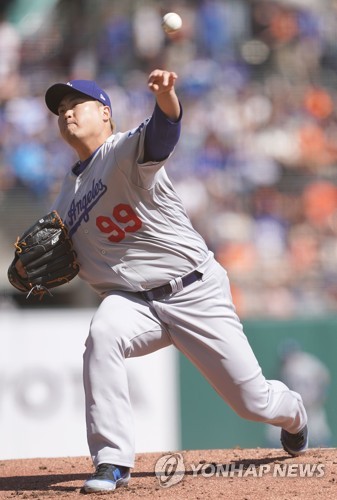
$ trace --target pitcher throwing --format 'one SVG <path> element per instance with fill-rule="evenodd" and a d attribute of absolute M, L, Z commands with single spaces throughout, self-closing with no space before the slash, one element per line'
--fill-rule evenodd
<path fill-rule="evenodd" d="M 244 333 L 232 301 L 227 273 L 216 260 L 192 225 L 165 171 L 180 135 L 182 108 L 175 91 L 176 73 L 158 69 L 149 74 L 148 85 L 155 98 L 154 114 L 133 130 L 116 133 L 111 118 L 113 106 L 106 92 L 93 81 L 76 80 L 51 86 L 45 95 L 47 107 L 57 115 L 60 132 L 63 138 L 76 152 L 79 159 L 70 169 L 52 209 L 57 210 L 69 231 L 80 268 L 79 276 L 99 294 L 102 300 L 92 320 L 84 357 L 84 381 L 88 445 L 96 471 L 84 484 L 83 492 L 109 491 L 128 484 L 131 469 L 134 465 L 134 433 L 125 362 L 128 357 L 141 356 L 173 344 L 195 365 L 226 403 L 242 418 L 274 425 L 280 428 L 282 446 L 292 455 L 302 454 L 308 447 L 306 412 L 300 395 L 277 380 L 266 380 Z"/>

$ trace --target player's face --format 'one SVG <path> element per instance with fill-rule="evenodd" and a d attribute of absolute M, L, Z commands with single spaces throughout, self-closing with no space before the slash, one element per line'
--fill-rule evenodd
<path fill-rule="evenodd" d="M 64 97 L 60 103 L 58 110 L 59 116 L 58 122 L 61 135 L 68 143 L 72 145 L 80 141 L 84 142 L 99 137 L 105 129 L 107 120 L 109 120 L 109 116 L 107 116 L 107 107 L 102 105 L 98 101 L 82 96 L 74 94 L 69 94 Z"/>

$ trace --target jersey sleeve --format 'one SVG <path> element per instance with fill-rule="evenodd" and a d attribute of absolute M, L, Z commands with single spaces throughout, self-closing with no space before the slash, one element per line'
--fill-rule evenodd
<path fill-rule="evenodd" d="M 136 128 L 129 131 L 116 134 L 114 140 L 114 156 L 119 169 L 123 171 L 126 174 L 136 165 L 143 163 L 144 159 L 144 149 L 145 133 L 147 125 L 149 122 L 150 118 L 148 118 Z"/>
<path fill-rule="evenodd" d="M 177 121 L 172 121 L 165 115 L 156 103 L 154 111 L 147 125 L 145 133 L 144 150 L 144 164 L 148 161 L 159 161 L 167 158 L 174 149 L 180 137 L 182 113 L 182 108 L 180 104 L 180 115 Z"/>
<path fill-rule="evenodd" d="M 182 110 L 178 122 L 171 122 L 164 114 L 156 104 L 154 113 L 136 128 L 127 132 L 122 133 L 115 135 L 114 148 L 114 156 L 119 169 L 126 175 L 130 182 L 144 189 L 149 189 L 156 183 L 156 174 L 164 164 L 173 152 L 180 135 Z"/>

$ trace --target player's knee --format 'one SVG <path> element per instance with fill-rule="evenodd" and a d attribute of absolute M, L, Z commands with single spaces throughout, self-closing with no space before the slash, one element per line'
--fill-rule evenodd
<path fill-rule="evenodd" d="M 128 342 L 126 338 L 126 334 L 124 322 L 118 323 L 118 321 L 112 322 L 110 318 L 106 318 L 101 316 L 93 317 L 90 328 L 90 336 L 92 344 L 95 349 L 101 349 L 105 352 L 115 350 L 120 350 L 124 352 L 128 346 Z"/>

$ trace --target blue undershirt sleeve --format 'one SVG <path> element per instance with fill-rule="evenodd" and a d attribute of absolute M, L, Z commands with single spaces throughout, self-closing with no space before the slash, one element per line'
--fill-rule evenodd
<path fill-rule="evenodd" d="M 146 128 L 144 150 L 144 163 L 151 161 L 160 161 L 168 157 L 173 150 L 179 140 L 181 128 L 182 108 L 180 104 L 180 116 L 176 122 L 169 120 L 156 103 L 154 111 Z"/>

